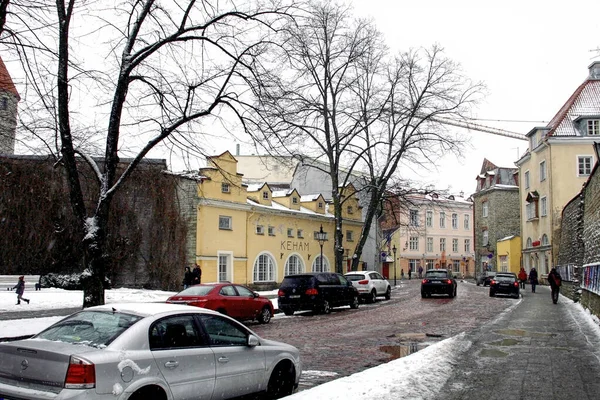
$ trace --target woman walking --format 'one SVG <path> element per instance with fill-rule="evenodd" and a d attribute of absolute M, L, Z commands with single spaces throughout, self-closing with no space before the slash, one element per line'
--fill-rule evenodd
<path fill-rule="evenodd" d="M 538 275 L 537 271 L 535 267 L 532 267 L 529 274 L 529 278 L 532 289 L 532 293 L 535 293 L 535 288 L 538 282 Z"/>
<path fill-rule="evenodd" d="M 12 289 L 16 289 L 17 297 L 17 303 L 15 304 L 19 305 L 21 302 L 21 300 L 26 301 L 28 305 L 30 302 L 30 300 L 23 297 L 22 296 L 24 292 L 25 287 L 24 276 L 20 276 L 18 282 Z"/>

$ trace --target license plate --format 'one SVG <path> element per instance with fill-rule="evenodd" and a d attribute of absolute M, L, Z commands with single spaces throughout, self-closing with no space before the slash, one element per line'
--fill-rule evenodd
<path fill-rule="evenodd" d="M 511 286 L 507 283 L 501 283 L 500 286 L 505 287 Z"/>
<path fill-rule="evenodd" d="M 430 283 L 435 284 L 441 284 L 441 282 L 439 281 L 433 281 Z"/>
<path fill-rule="evenodd" d="M 299 298 L 302 296 L 298 295 L 290 295 L 289 298 Z"/>

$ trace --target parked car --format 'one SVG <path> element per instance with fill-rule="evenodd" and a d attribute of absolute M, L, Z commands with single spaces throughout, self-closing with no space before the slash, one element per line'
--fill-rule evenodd
<path fill-rule="evenodd" d="M 333 307 L 345 306 L 349 305 L 353 309 L 359 308 L 359 294 L 357 289 L 343 275 L 336 273 L 323 272 L 319 273 L 307 273 L 285 276 L 278 291 L 278 303 L 279 309 L 287 315 L 293 315 L 295 311 L 306 310 L 328 314 Z"/>
<path fill-rule="evenodd" d="M 261 323 L 265 324 L 269 322 L 274 314 L 274 309 L 271 301 L 248 288 L 242 285 L 227 283 L 212 283 L 210 284 L 200 284 L 192 286 L 167 299 L 167 303 L 182 304 L 206 308 L 217 311 L 239 320 L 256 320 Z"/>
<path fill-rule="evenodd" d="M 492 279 L 495 277 L 496 273 L 495 271 L 487 271 L 478 276 L 477 282 L 477 286 L 483 285 L 484 287 L 489 285 Z"/>
<path fill-rule="evenodd" d="M 489 296 L 493 297 L 498 294 L 502 294 L 511 295 L 512 297 L 519 298 L 520 291 L 520 287 L 518 279 L 516 274 L 512 273 L 504 272 L 498 272 L 492 280 L 491 280 L 489 288 Z"/>
<path fill-rule="evenodd" d="M 0 398 L 39 400 L 43 399 L 98 400 L 106 399 L 155 400 L 203 398 L 208 399 L 226 399 L 253 393 L 277 398 L 292 394 L 299 382 L 301 367 L 298 349 L 290 345 L 261 338 L 238 321 L 214 311 L 201 308 L 162 303 L 127 303 L 91 307 L 73 314 L 52 325 L 30 339 L 0 343 L 0 377 Z"/>
<path fill-rule="evenodd" d="M 425 275 L 421 282 L 421 298 L 429 297 L 433 294 L 446 294 L 451 298 L 456 297 L 457 287 L 457 283 L 452 274 L 452 272 L 445 269 L 431 269 L 426 271 Z"/>
<path fill-rule="evenodd" d="M 375 271 L 356 271 L 347 273 L 344 275 L 357 289 L 361 298 L 373 304 L 379 296 L 384 296 L 387 301 L 391 298 L 391 285 L 382 275 Z"/>

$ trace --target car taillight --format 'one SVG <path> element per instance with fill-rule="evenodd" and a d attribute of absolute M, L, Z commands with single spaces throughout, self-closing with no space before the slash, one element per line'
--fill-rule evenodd
<path fill-rule="evenodd" d="M 314 288 L 310 288 L 312 289 L 307 289 L 305 293 L 307 295 L 318 295 L 318 290 Z"/>
<path fill-rule="evenodd" d="M 278 297 L 283 297 L 285 296 L 285 292 L 284 291 L 280 289 L 279 291 L 278 289 Z"/>
<path fill-rule="evenodd" d="M 424 284 L 428 283 L 430 281 L 427 279 L 423 279 L 422 282 Z"/>
<path fill-rule="evenodd" d="M 490 283 L 492 285 L 496 284 L 496 281 L 495 280 L 491 280 Z"/>
<path fill-rule="evenodd" d="M 452 284 L 452 280 L 449 279 L 447 280 L 446 281 L 447 284 Z"/>
<path fill-rule="evenodd" d="M 66 375 L 64 387 L 74 389 L 87 389 L 95 387 L 95 365 L 92 363 L 79 357 L 71 356 L 70 359 L 68 369 Z"/>
<path fill-rule="evenodd" d="M 358 284 L 362 285 L 366 285 L 370 282 L 367 280 L 361 280 L 357 282 L 359 283 Z"/>
<path fill-rule="evenodd" d="M 519 287 L 519 283 L 518 282 L 514 282 L 513 284 L 515 287 Z"/>

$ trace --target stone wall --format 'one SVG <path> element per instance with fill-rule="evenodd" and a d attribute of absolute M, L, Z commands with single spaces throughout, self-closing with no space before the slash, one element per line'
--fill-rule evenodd
<path fill-rule="evenodd" d="M 8 92 L 0 91 L 0 154 L 14 154 L 17 107 L 18 100 L 16 96 Z M 6 109 L 3 108 L 3 102 L 6 98 Z"/>
<path fill-rule="evenodd" d="M 181 177 L 178 181 L 177 188 L 177 197 L 181 216 L 187 227 L 187 238 L 185 248 L 185 264 L 191 267 L 196 263 L 197 220 L 198 200 L 198 182 L 192 178 Z"/>
<path fill-rule="evenodd" d="M 585 245 L 583 264 L 587 264 L 600 261 L 600 169 L 597 164 L 584 189 L 585 202 L 583 219 L 584 223 L 583 230 L 583 238 Z"/>
<path fill-rule="evenodd" d="M 572 264 L 579 266 L 583 265 L 584 253 L 584 243 L 582 235 L 583 229 L 582 219 L 583 215 L 583 204 L 584 198 L 582 192 L 569 202 L 564 208 L 562 213 L 560 234 L 559 243 L 559 251 L 557 261 L 557 265 L 562 266 Z"/>

